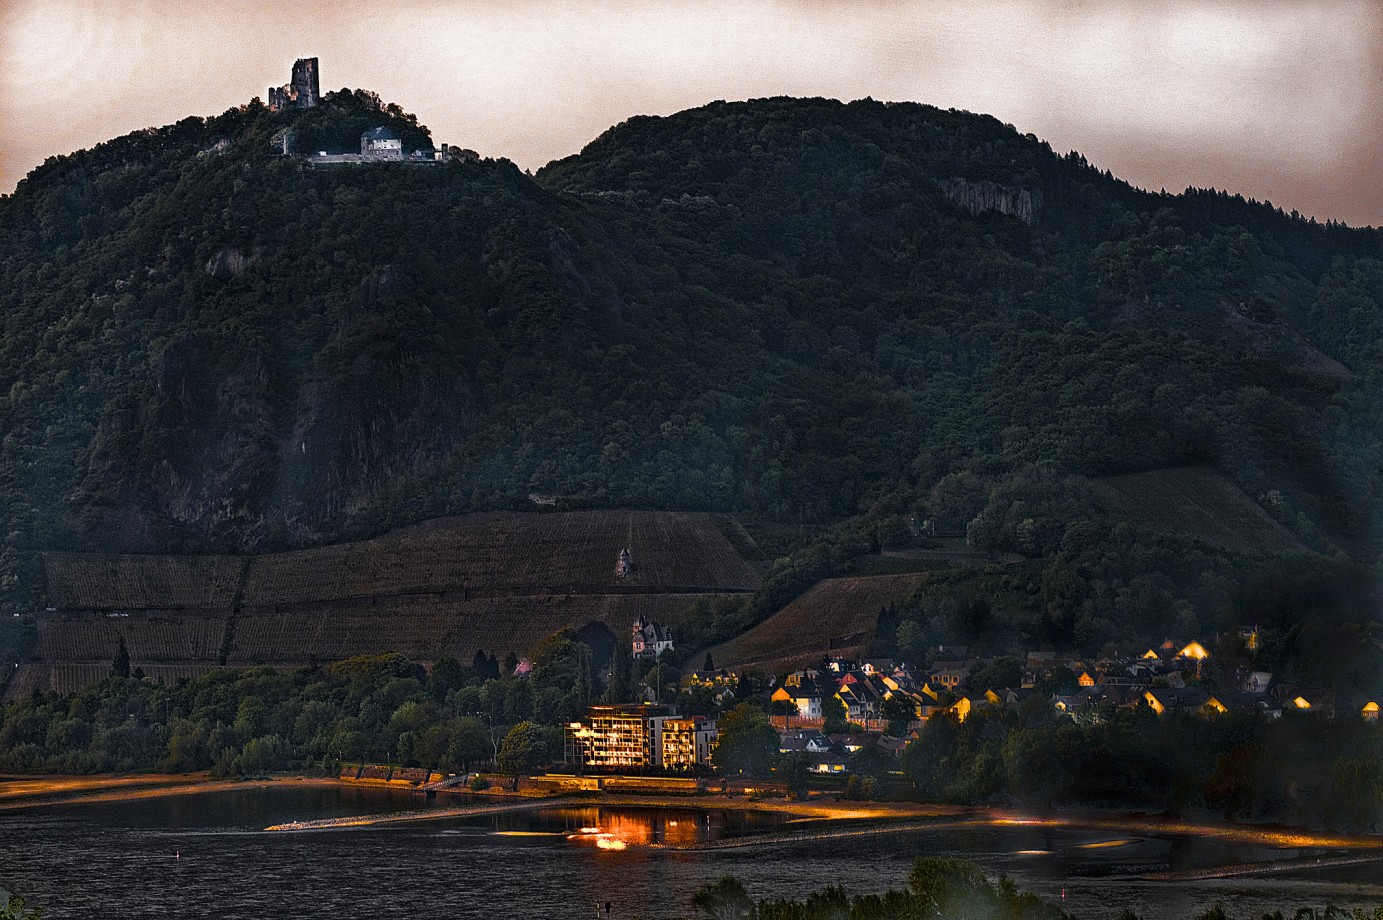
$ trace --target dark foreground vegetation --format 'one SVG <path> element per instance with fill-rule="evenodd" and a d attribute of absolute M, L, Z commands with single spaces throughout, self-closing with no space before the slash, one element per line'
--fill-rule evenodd
<path fill-rule="evenodd" d="M 1032 706 L 1027 712 L 973 715 L 962 723 L 943 718 L 929 720 L 903 754 L 904 767 L 915 791 L 926 800 L 977 803 L 1000 801 L 1040 807 L 1056 805 L 1104 805 L 1181 813 L 1192 808 L 1209 808 L 1229 820 L 1266 820 L 1284 824 L 1377 832 L 1383 817 L 1383 728 L 1358 719 L 1332 720 L 1292 712 L 1276 720 L 1245 712 L 1207 718 L 1185 714 L 1156 715 L 1144 705 L 1136 709 L 1105 712 L 1098 723 L 1077 724 Z"/>
<path fill-rule="evenodd" d="M 0 920 L 41 920 L 42 916 L 41 909 L 29 906 L 25 898 L 10 891 L 0 882 Z"/>
<path fill-rule="evenodd" d="M 850 896 L 839 885 L 811 893 L 803 899 L 751 899 L 741 881 L 729 875 L 699 891 L 692 899 L 699 915 L 721 920 L 927 920 L 938 917 L 950 920 L 1075 920 L 1067 913 L 1018 888 L 1010 879 L 989 880 L 970 862 L 952 859 L 918 858 L 911 870 L 908 889 L 889 891 L 881 895 Z M 1350 911 L 1328 906 L 1322 911 L 1304 906 L 1286 914 L 1281 909 L 1261 917 L 1266 920 L 1383 920 L 1383 904 L 1368 913 L 1358 908 Z M 1192 920 L 1235 920 L 1218 903 Z M 1120 920 L 1139 920 L 1139 915 L 1131 909 L 1120 914 Z"/>

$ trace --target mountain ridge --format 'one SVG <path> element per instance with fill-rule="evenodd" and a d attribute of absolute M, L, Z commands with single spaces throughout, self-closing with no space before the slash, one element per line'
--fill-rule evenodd
<path fill-rule="evenodd" d="M 440 515 L 530 506 L 529 493 L 559 497 L 566 506 L 733 512 L 779 557 L 759 600 L 765 614 L 845 562 L 855 546 L 906 544 L 910 516 L 952 520 L 983 549 L 1079 565 L 1082 526 L 1097 527 L 1096 546 L 1133 566 L 1126 541 L 1083 483 L 1089 478 L 1204 462 L 1254 497 L 1277 493 L 1269 513 L 1314 552 L 1368 564 L 1379 556 L 1378 389 L 1383 366 L 1383 233 L 1309 222 L 1233 196 L 1193 190 L 1177 197 L 1141 191 L 992 118 L 904 103 L 774 99 L 712 104 L 664 118 L 633 118 L 529 178 L 507 161 L 316 166 L 274 150 L 274 137 L 291 128 L 326 148 L 375 120 L 426 139 L 418 120 L 362 91 L 341 91 L 306 113 L 274 113 L 254 105 L 135 134 L 44 164 L 0 203 L 0 518 L 0 590 L 6 610 L 31 610 L 43 601 L 34 555 L 44 549 L 236 553 L 294 548 L 361 537 Z M 1130 622 L 1146 622 L 1158 605 L 1186 601 L 1208 621 L 1224 611 L 1174 565 Z M 1068 631 L 1080 616 L 1113 617 L 1093 588 L 1060 615 Z M 1183 547 L 1176 564 L 1246 571 L 1250 562 L 1207 562 Z"/>

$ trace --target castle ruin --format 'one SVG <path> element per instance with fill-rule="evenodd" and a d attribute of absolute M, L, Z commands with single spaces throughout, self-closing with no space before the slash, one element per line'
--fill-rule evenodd
<path fill-rule="evenodd" d="M 269 87 L 268 92 L 268 105 L 271 111 L 281 111 L 292 108 L 302 109 L 315 107 L 320 100 L 318 59 L 314 57 L 295 60 L 292 70 L 291 82 L 281 87 Z"/>

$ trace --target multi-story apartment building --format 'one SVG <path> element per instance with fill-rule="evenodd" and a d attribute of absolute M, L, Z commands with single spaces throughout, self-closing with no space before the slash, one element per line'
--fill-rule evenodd
<path fill-rule="evenodd" d="M 566 761 L 589 769 L 602 770 L 639 770 L 661 766 L 663 723 L 676 714 L 671 706 L 647 704 L 590 706 L 585 722 L 570 722 L 565 733 Z"/>
<path fill-rule="evenodd" d="M 687 716 L 666 719 L 662 726 L 662 744 L 661 767 L 666 770 L 690 772 L 710 765 L 710 758 L 718 740 L 717 721 L 701 717 Z"/>
<path fill-rule="evenodd" d="M 565 732 L 565 755 L 567 762 L 589 770 L 612 771 L 662 769 L 685 771 L 699 764 L 708 765 L 717 735 L 715 721 L 692 717 L 678 717 L 672 706 L 648 704 L 591 706 L 584 721 L 570 723 Z"/>

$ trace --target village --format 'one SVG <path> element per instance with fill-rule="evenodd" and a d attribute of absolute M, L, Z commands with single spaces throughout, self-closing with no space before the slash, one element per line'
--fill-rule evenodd
<path fill-rule="evenodd" d="M 679 699 L 713 703 L 720 712 L 745 701 L 762 707 L 779 736 L 778 753 L 803 757 L 809 774 L 847 776 L 866 760 L 876 765 L 899 757 L 929 719 L 950 719 L 956 722 L 1009 712 L 1092 725 L 1111 718 L 1118 711 L 1144 709 L 1161 718 L 1176 715 L 1212 719 L 1230 713 L 1251 713 L 1274 720 L 1285 715 L 1378 721 L 1381 701 L 1362 693 L 1343 698 L 1333 691 L 1295 686 L 1267 672 L 1241 670 L 1211 679 L 1215 655 L 1200 641 L 1179 642 L 1170 638 L 1138 655 L 1087 657 L 1050 650 L 1032 650 L 1023 655 L 974 655 L 964 646 L 936 646 L 923 666 L 889 658 L 859 660 L 825 657 L 818 664 L 772 678 L 708 666 L 686 673 L 679 681 Z M 641 703 L 591 706 L 585 719 L 565 727 L 565 765 L 581 773 L 710 774 L 719 735 L 715 713 L 679 714 L 677 705 L 657 702 L 654 689 L 645 688 L 651 699 Z M 640 616 L 631 629 L 630 650 L 635 659 L 655 660 L 675 646 L 670 630 Z M 1260 641 L 1252 627 L 1234 637 L 1250 650 Z"/>

